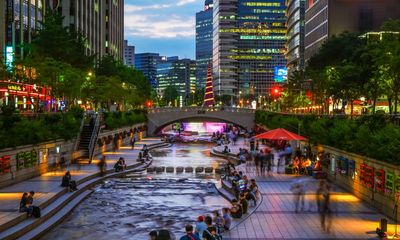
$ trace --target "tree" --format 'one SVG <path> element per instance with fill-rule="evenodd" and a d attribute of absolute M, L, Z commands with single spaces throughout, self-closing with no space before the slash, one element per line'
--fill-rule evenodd
<path fill-rule="evenodd" d="M 171 85 L 168 85 L 164 90 L 163 98 L 166 102 L 168 105 L 171 101 L 172 104 L 174 104 L 174 101 L 178 98 L 179 94 L 175 86 Z"/>
<path fill-rule="evenodd" d="M 88 56 L 86 53 L 86 48 L 85 44 L 86 40 L 82 34 L 78 32 L 73 28 L 63 27 L 63 18 L 60 13 L 47 11 L 45 21 L 41 22 L 42 26 L 38 33 L 32 41 L 31 51 L 28 56 L 36 61 L 39 61 L 44 58 L 52 58 L 57 61 L 61 62 L 65 62 L 76 68 L 86 71 L 90 70 L 93 65 L 95 56 Z"/>

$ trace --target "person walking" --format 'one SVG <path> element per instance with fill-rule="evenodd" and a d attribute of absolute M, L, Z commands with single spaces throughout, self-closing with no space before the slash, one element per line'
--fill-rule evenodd
<path fill-rule="evenodd" d="M 301 182 L 297 182 L 293 184 L 292 185 L 290 190 L 294 193 L 295 211 L 297 213 L 298 213 L 300 209 L 302 211 L 304 210 L 305 200 L 305 188 L 303 183 Z"/>
<path fill-rule="evenodd" d="M 272 171 L 271 173 L 272 168 L 272 164 L 274 156 L 271 150 L 270 149 L 267 153 L 266 159 L 267 171 L 267 175 L 270 176 L 272 175 Z"/>
<path fill-rule="evenodd" d="M 104 176 L 106 172 L 106 157 L 103 155 L 100 159 L 99 164 L 98 162 L 98 166 L 100 171 L 100 176 Z"/>
<path fill-rule="evenodd" d="M 134 150 L 134 148 L 136 140 L 134 133 L 131 140 L 131 150 Z"/>
<path fill-rule="evenodd" d="M 321 218 L 321 226 L 322 230 L 327 232 L 328 234 L 330 231 L 332 220 L 332 212 L 330 208 L 330 187 L 328 183 L 325 183 L 323 187 L 321 192 L 322 196 L 322 201 L 320 214 Z"/>

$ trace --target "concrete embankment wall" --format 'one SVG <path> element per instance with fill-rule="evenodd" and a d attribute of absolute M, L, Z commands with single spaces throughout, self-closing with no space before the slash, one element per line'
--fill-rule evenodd
<path fill-rule="evenodd" d="M 394 218 L 393 210 L 395 202 L 395 198 L 400 195 L 400 168 L 397 166 L 373 159 L 344 151 L 327 146 L 320 145 L 316 147 L 316 151 L 321 152 L 329 153 L 329 160 L 323 167 L 326 172 L 327 172 L 329 180 L 339 186 L 349 191 L 362 200 L 382 213 L 391 218 Z M 398 211 L 398 218 L 400 218 L 400 211 Z"/>
<path fill-rule="evenodd" d="M 20 182 L 43 174 L 54 169 L 62 155 L 68 165 L 75 159 L 81 156 L 83 152 L 75 151 L 76 138 L 69 141 L 59 140 L 31 145 L 20 146 L 15 148 L 9 148 L 0 150 L 0 188 Z M 139 124 L 110 131 L 101 131 L 95 144 L 95 148 L 94 155 L 96 155 L 113 149 L 114 143 L 112 139 L 108 141 L 102 141 L 106 138 L 113 138 L 119 134 L 119 138 L 118 142 L 120 146 L 129 144 L 130 140 L 130 133 L 135 134 L 137 140 L 139 140 L 146 136 L 145 124 Z M 99 144 L 99 139 L 101 139 L 102 144 Z"/>

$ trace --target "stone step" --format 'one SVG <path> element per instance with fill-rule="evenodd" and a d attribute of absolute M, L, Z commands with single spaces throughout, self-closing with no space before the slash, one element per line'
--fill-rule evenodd
<path fill-rule="evenodd" d="M 76 207 L 87 197 L 94 191 L 91 190 L 86 190 L 67 204 L 63 209 L 59 211 L 53 216 L 31 231 L 17 239 L 22 240 L 38 239 L 42 236 L 49 230 L 63 221 L 73 210 Z"/>

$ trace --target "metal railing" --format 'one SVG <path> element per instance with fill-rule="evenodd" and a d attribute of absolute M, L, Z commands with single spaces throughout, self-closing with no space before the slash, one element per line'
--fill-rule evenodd
<path fill-rule="evenodd" d="M 239 108 L 222 106 L 219 106 L 215 107 L 169 107 L 157 108 L 153 108 L 147 109 L 148 113 L 153 113 L 174 112 L 183 112 L 194 111 L 215 112 L 226 112 L 247 113 L 255 113 L 255 110 L 250 108 Z"/>
<path fill-rule="evenodd" d="M 91 161 L 92 160 L 94 151 L 97 138 L 100 128 L 100 123 L 101 113 L 97 113 L 99 114 L 96 114 L 95 123 L 93 128 L 92 135 L 90 140 L 88 152 L 89 154 L 89 161 Z"/>

